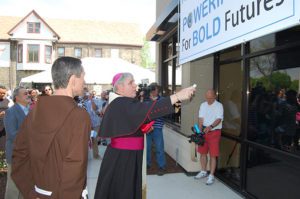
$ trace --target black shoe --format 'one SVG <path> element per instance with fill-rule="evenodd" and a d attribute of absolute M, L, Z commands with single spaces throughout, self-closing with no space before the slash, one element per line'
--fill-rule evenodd
<path fill-rule="evenodd" d="M 159 176 L 163 176 L 164 175 L 166 170 L 162 168 L 159 168 L 159 170 L 157 174 Z"/>

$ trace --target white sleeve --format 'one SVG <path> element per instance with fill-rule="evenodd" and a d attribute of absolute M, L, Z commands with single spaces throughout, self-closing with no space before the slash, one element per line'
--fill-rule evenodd
<path fill-rule="evenodd" d="M 8 98 L 9 101 L 8 106 L 9 108 L 13 106 L 14 104 L 13 100 L 9 99 Z"/>
<path fill-rule="evenodd" d="M 219 104 L 218 109 L 217 113 L 218 111 L 217 115 L 218 113 L 217 117 L 218 119 L 222 119 L 223 121 L 224 117 L 224 111 L 223 106 L 220 102 Z"/>

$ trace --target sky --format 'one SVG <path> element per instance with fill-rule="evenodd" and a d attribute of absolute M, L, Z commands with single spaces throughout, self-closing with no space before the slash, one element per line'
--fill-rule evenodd
<path fill-rule="evenodd" d="M 34 9 L 42 18 L 56 18 L 79 19 L 87 19 L 109 21 L 120 21 L 136 23 L 140 24 L 142 32 L 146 33 L 155 22 L 155 0 L 0 0 L 0 15 L 5 16 L 17 16 L 24 17 L 31 11 Z"/>

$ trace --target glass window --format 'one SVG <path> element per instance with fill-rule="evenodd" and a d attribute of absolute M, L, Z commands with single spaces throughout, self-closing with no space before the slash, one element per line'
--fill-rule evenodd
<path fill-rule="evenodd" d="M 272 147 L 289 152 L 299 154 L 299 129 L 300 117 L 297 121 L 297 114 L 299 110 L 299 105 L 297 99 L 299 89 L 300 67 L 300 47 L 289 49 L 275 53 L 261 56 L 250 59 L 250 91 L 248 113 L 248 139 Z"/>
<path fill-rule="evenodd" d="M 34 24 L 32 23 L 28 23 L 27 26 L 27 32 L 29 33 L 33 33 L 34 28 Z"/>
<path fill-rule="evenodd" d="M 23 44 L 18 44 L 18 63 L 22 63 L 23 61 Z"/>
<path fill-rule="evenodd" d="M 57 51 L 58 51 L 58 57 L 66 56 L 65 55 L 65 48 L 63 47 L 59 47 Z"/>
<path fill-rule="evenodd" d="M 74 56 L 78 58 L 81 58 L 82 56 L 82 49 L 80 48 L 75 48 L 74 51 Z"/>
<path fill-rule="evenodd" d="M 51 60 L 52 54 L 52 46 L 45 46 L 45 63 L 50 64 L 52 59 Z"/>
<path fill-rule="evenodd" d="M 224 112 L 224 116 L 222 132 L 232 135 L 236 136 L 240 136 L 241 118 L 242 96 L 243 74 L 242 66 L 242 62 L 233 62 L 233 63 L 222 65 L 220 65 L 219 88 L 219 101 L 223 104 Z"/>
<path fill-rule="evenodd" d="M 297 26 L 292 28 L 276 33 L 276 45 L 284 45 L 288 43 L 292 43 L 299 42 L 300 40 L 299 33 L 300 35 L 300 26 Z"/>
<path fill-rule="evenodd" d="M 241 57 L 241 45 L 237 45 L 237 46 L 232 47 L 228 49 L 226 49 L 220 52 L 220 61 L 222 61 L 228 59 L 234 58 Z"/>
<path fill-rule="evenodd" d="M 172 60 L 168 62 L 168 89 L 167 93 L 170 94 L 174 93 L 173 92 L 173 66 L 172 62 L 173 62 Z"/>
<path fill-rule="evenodd" d="M 163 60 L 163 64 L 162 75 L 164 77 L 163 82 L 162 89 L 163 87 L 163 94 L 164 96 L 168 96 L 176 92 L 181 89 L 182 67 L 181 65 L 178 65 L 178 53 L 175 48 L 179 45 L 177 42 L 177 34 L 175 34 L 162 45 L 163 49 L 162 50 L 164 55 L 166 55 L 165 60 Z M 181 121 L 181 103 L 179 102 L 174 105 L 174 111 L 175 113 L 170 115 L 166 117 L 169 121 L 178 125 L 180 125 Z"/>
<path fill-rule="evenodd" d="M 182 82 L 182 65 L 178 65 L 176 66 L 175 77 L 175 81 L 176 85 L 175 92 L 176 92 L 180 91 L 182 87 L 181 88 Z"/>
<path fill-rule="evenodd" d="M 27 25 L 27 32 L 30 33 L 40 33 L 40 23 L 38 22 L 28 22 Z"/>
<path fill-rule="evenodd" d="M 240 154 L 241 144 L 236 141 L 226 138 L 222 136 L 221 138 L 220 147 L 220 154 L 218 158 L 218 167 L 217 169 L 218 173 L 222 175 L 229 180 L 237 185 L 241 184 L 240 183 Z"/>
<path fill-rule="evenodd" d="M 95 57 L 102 57 L 102 49 L 96 48 L 95 51 Z"/>
<path fill-rule="evenodd" d="M 41 46 L 37 45 L 28 45 L 28 62 L 31 63 L 39 63 L 39 47 Z"/>
<path fill-rule="evenodd" d="M 271 34 L 252 40 L 249 42 L 250 48 L 250 53 L 268 49 L 272 48 L 276 46 L 285 45 L 289 43 L 298 42 L 300 41 L 300 36 L 299 38 L 300 30 L 300 26 L 296 26 L 296 27 L 289 29 L 276 33 Z"/>
<path fill-rule="evenodd" d="M 175 78 L 175 86 L 176 84 L 175 91 L 172 93 L 175 93 L 181 90 L 182 86 L 181 88 L 182 82 L 181 83 L 182 77 L 182 65 L 178 65 L 177 67 L 176 65 Z M 181 122 L 181 102 L 178 102 L 174 104 L 174 111 L 175 109 L 173 117 L 174 119 L 173 121 L 176 123 L 180 124 Z"/>
<path fill-rule="evenodd" d="M 36 33 L 40 33 L 40 23 L 35 23 L 35 30 L 34 28 L 35 32 Z"/>
<path fill-rule="evenodd" d="M 173 64 L 174 60 L 168 62 L 168 78 L 167 76 L 168 81 L 168 85 L 167 90 L 165 90 L 163 94 L 166 96 L 168 96 L 172 94 L 177 92 L 177 91 L 181 90 L 181 84 L 182 66 L 180 65 L 173 67 Z M 172 122 L 179 124 L 181 123 L 181 104 L 180 102 L 176 102 L 178 103 L 174 104 L 174 114 L 168 116 L 167 118 Z M 175 76 L 173 75 L 174 73 L 175 75 Z"/>
<path fill-rule="evenodd" d="M 275 47 L 275 34 L 270 34 L 265 36 L 249 41 L 250 48 L 250 53 L 268 49 Z"/>
<path fill-rule="evenodd" d="M 247 160 L 246 181 L 246 190 L 257 198 L 280 198 L 299 199 L 300 170 L 300 161 L 298 158 L 290 157 L 286 155 L 277 154 L 273 152 L 272 153 L 261 149 L 250 147 L 248 150 Z"/>
<path fill-rule="evenodd" d="M 168 45 L 168 49 L 167 53 L 168 51 L 167 56 L 168 54 L 167 58 L 171 58 L 173 55 L 173 44 L 171 41 Z"/>

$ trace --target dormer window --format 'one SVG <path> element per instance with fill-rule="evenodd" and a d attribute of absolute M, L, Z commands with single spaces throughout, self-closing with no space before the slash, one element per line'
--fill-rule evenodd
<path fill-rule="evenodd" d="M 27 32 L 30 33 L 40 33 L 40 23 L 38 22 L 27 22 Z"/>

